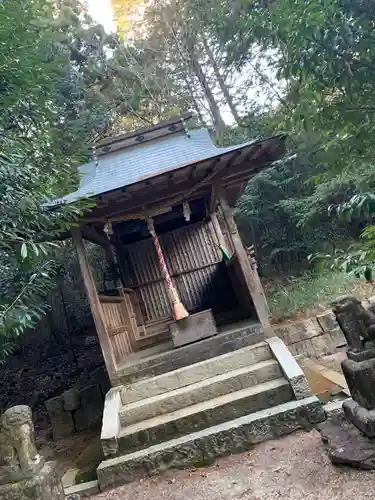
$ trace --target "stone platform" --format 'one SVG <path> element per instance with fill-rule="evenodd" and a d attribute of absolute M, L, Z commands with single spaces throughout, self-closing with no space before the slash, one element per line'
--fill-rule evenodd
<path fill-rule="evenodd" d="M 250 449 L 256 444 L 269 439 L 287 434 L 302 428 L 309 429 L 325 418 L 324 410 L 318 399 L 313 396 L 304 400 L 294 401 L 239 418 L 235 420 L 176 439 L 153 446 L 137 452 L 104 461 L 97 470 L 98 478 L 101 490 L 107 489 L 173 468 L 199 467 L 213 462 L 216 458 L 234 453 L 242 452 Z"/>
<path fill-rule="evenodd" d="M 225 327 L 216 335 L 191 344 L 175 348 L 172 342 L 167 342 L 146 350 L 129 356 L 126 363 L 119 367 L 116 376 L 117 381 L 116 385 L 127 385 L 140 379 L 152 377 L 184 367 L 237 350 L 238 349 L 255 344 L 264 338 L 264 336 L 261 325 L 256 322 L 245 321 L 235 325 Z"/>
<path fill-rule="evenodd" d="M 276 337 L 214 357 L 210 357 L 194 364 L 111 389 L 106 398 L 101 439 L 104 453 L 106 457 L 97 470 L 100 489 L 105 489 L 172 468 L 195 467 L 212 461 L 218 457 L 248 449 L 254 444 L 304 428 L 310 428 L 325 419 L 325 412 L 319 400 L 312 395 L 304 374 L 283 342 Z"/>
<path fill-rule="evenodd" d="M 64 490 L 60 479 L 56 473 L 55 468 L 55 464 L 52 462 L 48 462 L 43 467 L 36 475 L 30 478 L 13 483 L 4 485 L 0 485 L 0 500 L 65 500 Z"/>

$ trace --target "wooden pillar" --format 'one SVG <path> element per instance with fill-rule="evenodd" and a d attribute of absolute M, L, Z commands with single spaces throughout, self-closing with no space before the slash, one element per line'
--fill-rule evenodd
<path fill-rule="evenodd" d="M 243 245 L 236 223 L 233 216 L 233 211 L 228 202 L 225 191 L 220 184 L 215 184 L 215 189 L 218 200 L 222 210 L 225 221 L 228 227 L 229 233 L 246 283 L 251 296 L 260 322 L 267 334 L 270 329 L 270 325 L 268 308 L 264 292 L 257 270 L 252 268 L 246 250 Z"/>
<path fill-rule="evenodd" d="M 95 325 L 104 359 L 110 380 L 112 381 L 115 377 L 116 373 L 116 365 L 112 348 L 109 337 L 108 337 L 102 316 L 101 307 L 94 280 L 88 259 L 87 254 L 79 228 L 73 228 L 71 229 L 73 243 L 76 249 L 81 271 L 84 284 L 88 298 Z"/>
<path fill-rule="evenodd" d="M 116 258 L 114 254 L 113 249 L 111 244 L 110 244 L 106 246 L 105 245 L 104 250 L 105 254 L 108 265 L 111 272 L 116 272 L 117 276 L 113 278 L 113 283 L 115 287 L 115 288 L 119 290 L 119 291 L 121 295 L 123 290 L 122 281 L 120 275 L 120 269 Z"/>
<path fill-rule="evenodd" d="M 224 235 L 221 228 L 216 212 L 211 212 L 210 217 L 214 231 L 220 247 L 229 255 L 230 255 L 226 244 Z"/>

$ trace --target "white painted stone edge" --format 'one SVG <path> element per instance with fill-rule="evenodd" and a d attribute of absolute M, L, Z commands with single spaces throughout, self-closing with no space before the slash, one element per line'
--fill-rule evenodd
<path fill-rule="evenodd" d="M 70 496 L 68 495 L 74 496 L 76 495 L 77 500 L 84 496 L 86 497 L 89 496 L 94 495 L 100 492 L 98 482 L 97 480 L 92 481 L 72 486 L 64 489 L 65 496 Z"/>
<path fill-rule="evenodd" d="M 351 400 L 351 398 L 347 398 L 342 400 L 327 402 L 323 407 L 326 412 L 327 416 L 329 417 L 337 414 L 343 412 L 342 406 L 345 401 L 347 401 Z"/>
<path fill-rule="evenodd" d="M 264 340 L 269 346 L 273 356 L 278 362 L 284 375 L 290 384 L 294 395 L 297 400 L 299 400 L 310 397 L 313 395 L 309 386 L 306 376 L 285 344 L 280 338 L 275 337 Z"/>
<path fill-rule="evenodd" d="M 74 485 L 75 478 L 78 473 L 79 473 L 79 469 L 75 468 L 70 468 L 72 469 L 68 469 L 62 477 L 61 483 L 62 482 L 64 488 L 68 488 Z"/>
<path fill-rule="evenodd" d="M 103 451 L 105 456 L 115 455 L 118 451 L 118 444 L 117 440 L 120 430 L 120 423 L 119 412 L 121 408 L 121 396 L 120 394 L 121 386 L 110 389 L 105 398 L 101 434 L 101 440 Z"/>

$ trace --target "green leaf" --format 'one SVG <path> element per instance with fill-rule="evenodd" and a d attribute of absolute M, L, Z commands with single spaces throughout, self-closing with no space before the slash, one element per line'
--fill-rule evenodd
<path fill-rule="evenodd" d="M 28 255 L 28 251 L 26 243 L 24 242 L 21 246 L 21 255 L 22 259 L 26 259 Z"/>

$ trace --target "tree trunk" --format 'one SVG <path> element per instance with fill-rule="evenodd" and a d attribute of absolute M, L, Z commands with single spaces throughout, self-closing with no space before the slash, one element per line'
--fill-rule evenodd
<path fill-rule="evenodd" d="M 210 110 L 216 130 L 218 136 L 221 137 L 225 129 L 225 123 L 221 115 L 220 110 L 214 96 L 195 51 L 194 42 L 193 38 L 188 34 L 185 35 L 183 41 L 179 38 L 171 22 L 165 17 L 166 24 L 170 29 L 172 34 L 178 51 L 181 56 L 183 61 L 187 62 L 194 74 L 197 78 L 204 92 L 204 94 L 209 105 Z M 182 44 L 182 48 L 180 43 L 180 41 Z"/>
<path fill-rule="evenodd" d="M 200 36 L 209 60 L 223 95 L 237 124 L 240 125 L 241 121 L 240 117 L 238 113 L 232 97 L 221 73 L 218 65 L 216 61 L 213 53 L 207 41 L 204 36 Z"/>
<path fill-rule="evenodd" d="M 220 136 L 222 135 L 225 129 L 225 123 L 221 115 L 218 105 L 204 73 L 201 65 L 196 54 L 194 49 L 195 49 L 193 41 L 190 36 L 186 36 L 186 46 L 187 50 L 192 66 L 192 68 L 203 90 L 209 106 L 213 119 L 217 134 Z"/>
<path fill-rule="evenodd" d="M 185 80 L 191 99 L 199 120 L 201 125 L 206 125 L 205 121 L 202 114 L 197 100 L 193 90 L 193 87 L 190 81 L 189 82 L 189 78 L 186 74 Z"/>
<path fill-rule="evenodd" d="M 200 63 L 193 50 L 190 52 L 190 56 L 194 72 L 198 80 L 201 85 L 207 99 L 213 119 L 216 130 L 218 135 L 222 135 L 225 129 L 225 124 L 214 96 L 212 91 L 209 85 Z"/>

